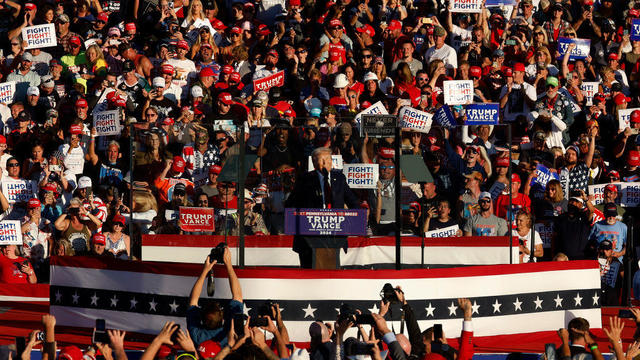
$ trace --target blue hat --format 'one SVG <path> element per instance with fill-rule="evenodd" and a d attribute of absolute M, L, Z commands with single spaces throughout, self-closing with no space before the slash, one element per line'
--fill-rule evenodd
<path fill-rule="evenodd" d="M 321 114 L 322 110 L 319 108 L 312 108 L 310 111 L 310 116 L 313 117 L 319 117 Z"/>

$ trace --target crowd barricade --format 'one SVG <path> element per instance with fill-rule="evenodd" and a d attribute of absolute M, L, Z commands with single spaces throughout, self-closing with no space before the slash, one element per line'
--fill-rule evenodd
<path fill-rule="evenodd" d="M 518 262 L 518 241 L 515 237 L 510 248 L 509 237 L 470 237 L 426 238 L 407 236 L 402 238 L 402 267 L 431 267 L 508 264 Z M 142 244 L 142 260 L 147 261 L 179 262 L 184 263 L 202 263 L 205 257 L 218 243 L 226 241 L 231 251 L 234 265 L 238 265 L 239 253 L 239 238 L 234 236 L 176 235 L 143 235 Z M 395 264 L 395 237 L 348 237 L 348 248 L 346 252 L 340 250 L 340 263 L 343 268 L 392 268 Z M 299 263 L 298 255 L 292 250 L 293 236 L 245 236 L 245 266 L 256 266 L 298 267 Z"/>

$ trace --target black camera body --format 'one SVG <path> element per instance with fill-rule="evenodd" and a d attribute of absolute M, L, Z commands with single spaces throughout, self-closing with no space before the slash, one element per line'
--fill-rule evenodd
<path fill-rule="evenodd" d="M 223 243 L 219 243 L 216 247 L 212 248 L 210 253 L 209 256 L 209 261 L 213 262 L 214 260 L 218 263 L 223 263 L 224 261 L 223 257 L 224 255 L 225 248 L 227 247 L 226 243 L 222 242 Z"/>
<path fill-rule="evenodd" d="M 362 355 L 373 355 L 373 350 L 374 344 L 370 344 L 360 341 L 353 337 L 349 337 L 344 342 L 344 348 L 345 356 Z"/>
<path fill-rule="evenodd" d="M 275 306 L 275 302 L 271 300 L 268 300 L 260 306 L 257 310 L 259 316 L 267 316 L 271 318 L 273 315 L 272 310 Z"/>
<path fill-rule="evenodd" d="M 395 303 L 399 302 L 399 300 L 395 291 L 396 289 L 389 283 L 385 283 L 380 293 L 382 299 L 385 303 Z"/>
<path fill-rule="evenodd" d="M 356 325 L 372 325 L 376 322 L 371 314 L 358 314 L 355 310 L 351 305 L 343 303 L 340 307 L 340 313 L 337 319 L 338 322 L 348 321 L 352 321 Z"/>

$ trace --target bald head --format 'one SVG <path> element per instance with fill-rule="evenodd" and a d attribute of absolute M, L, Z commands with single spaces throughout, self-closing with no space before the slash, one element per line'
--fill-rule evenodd
<path fill-rule="evenodd" d="M 396 334 L 396 339 L 405 353 L 408 355 L 411 354 L 411 344 L 407 337 L 403 334 Z"/>
<path fill-rule="evenodd" d="M 310 336 L 312 341 L 316 341 L 321 340 L 321 342 L 325 342 L 330 340 L 329 330 L 325 324 L 319 321 L 315 321 L 317 322 L 312 323 L 309 328 L 309 334 Z"/>

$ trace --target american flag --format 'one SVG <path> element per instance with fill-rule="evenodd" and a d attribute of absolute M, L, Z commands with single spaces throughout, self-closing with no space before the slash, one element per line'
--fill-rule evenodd
<path fill-rule="evenodd" d="M 423 330 L 437 323 L 443 324 L 444 333 L 455 338 L 460 332 L 463 314 L 457 307 L 457 297 L 469 297 L 473 305 L 474 341 L 477 347 L 490 351 L 541 350 L 529 348 L 533 338 L 554 341 L 554 332 L 576 316 L 586 318 L 593 328 L 601 328 L 599 268 L 596 261 L 574 261 L 511 265 L 502 265 L 423 270 L 365 270 L 329 271 L 255 268 L 237 270 L 243 290 L 245 313 L 251 315 L 268 299 L 278 302 L 292 342 L 308 343 L 308 326 L 314 320 L 334 321 L 342 303 L 348 303 L 366 313 L 379 311 L 380 291 L 386 282 L 402 286 Z M 102 258 L 54 257 L 52 261 L 51 284 L 51 311 L 62 325 L 91 328 L 96 318 L 106 318 L 107 327 L 147 334 L 157 333 L 166 320 L 178 321 L 184 328 L 189 293 L 202 266 L 191 264 L 122 261 Z M 214 296 L 224 306 L 231 296 L 224 268 L 215 268 L 216 292 Z M 394 329 L 400 329 L 399 317 L 402 312 L 397 308 L 392 310 Z M 206 301 L 206 289 L 202 289 L 202 300 Z"/>

